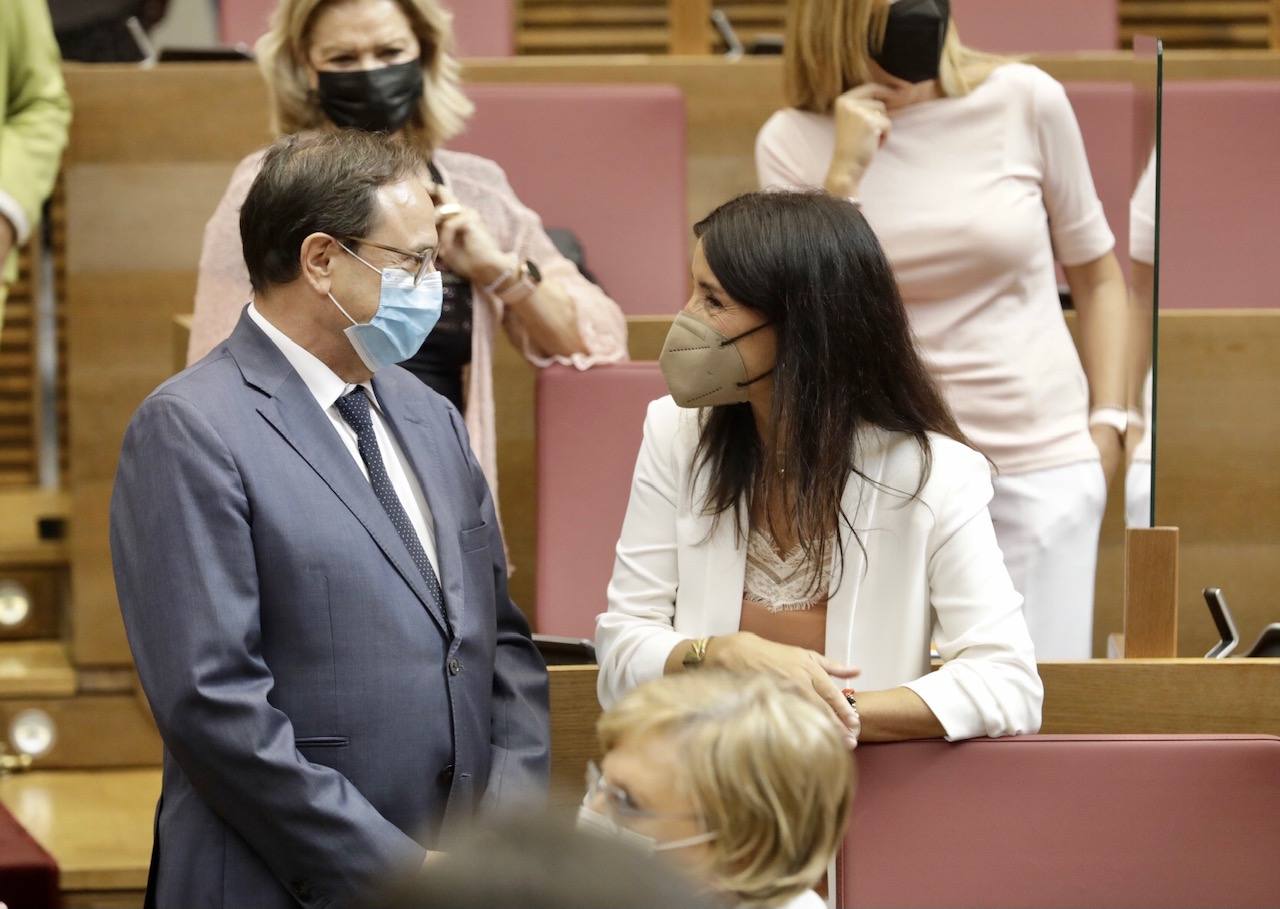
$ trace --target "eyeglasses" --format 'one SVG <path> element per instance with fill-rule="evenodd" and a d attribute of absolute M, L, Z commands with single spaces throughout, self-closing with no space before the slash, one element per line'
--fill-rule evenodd
<path fill-rule="evenodd" d="M 587 770 L 587 801 L 591 801 L 597 795 L 603 796 L 610 812 L 616 817 L 632 819 L 679 818 L 699 818 L 698 814 L 693 812 L 676 814 L 652 812 L 637 806 L 625 790 L 608 782 L 596 762 L 590 761 Z"/>
<path fill-rule="evenodd" d="M 437 251 L 433 249 L 425 253 L 420 253 L 356 237 L 349 237 L 345 240 L 354 245 L 363 245 L 370 246 L 400 255 L 418 263 L 414 275 L 413 283 L 416 287 L 427 275 L 437 271 Z"/>

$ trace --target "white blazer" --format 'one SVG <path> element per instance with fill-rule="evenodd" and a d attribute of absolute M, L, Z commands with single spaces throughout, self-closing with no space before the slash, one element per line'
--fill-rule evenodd
<path fill-rule="evenodd" d="M 921 697 L 940 721 L 948 740 L 1035 732 L 1039 729 L 1043 692 L 1019 596 L 1013 587 L 994 534 L 987 506 L 993 495 L 989 463 L 977 452 L 949 438 L 931 434 L 932 469 L 919 497 L 909 498 L 918 485 L 924 458 L 915 439 L 905 434 L 868 428 L 860 438 L 860 468 L 875 484 L 854 476 L 847 485 L 842 502 L 863 547 L 841 526 L 845 569 L 827 603 L 826 657 L 861 668 L 855 687 L 876 691 L 905 685 Z M 698 411 L 680 408 L 668 396 L 650 404 L 608 595 L 608 611 L 597 618 L 598 694 L 606 709 L 630 688 L 662 676 L 669 651 L 684 639 L 731 634 L 739 630 L 747 551 L 727 513 L 718 523 L 701 513 L 707 470 L 693 484 L 690 469 L 698 437 Z M 931 639 L 945 663 L 937 672 L 929 672 Z"/>

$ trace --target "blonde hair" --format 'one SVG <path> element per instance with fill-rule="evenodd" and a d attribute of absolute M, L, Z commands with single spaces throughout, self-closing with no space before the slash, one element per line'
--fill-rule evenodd
<path fill-rule="evenodd" d="M 322 9 L 354 0 L 281 0 L 272 16 L 270 28 L 256 43 L 257 60 L 268 85 L 271 104 L 271 127 L 279 135 L 321 128 L 329 122 L 309 86 L 307 75 L 307 55 L 311 28 Z M 420 45 L 420 60 L 423 68 L 424 92 L 418 108 L 404 129 L 407 141 L 426 155 L 460 132 L 474 108 L 461 89 L 460 64 L 453 55 L 452 15 L 433 0 L 396 0 L 408 19 Z"/>
<path fill-rule="evenodd" d="M 785 96 L 789 106 L 818 113 L 829 113 L 839 95 L 871 80 L 870 47 L 883 42 L 891 0 L 793 0 L 789 8 L 784 49 Z M 948 97 L 963 97 L 981 84 L 995 68 L 1013 59 L 970 49 L 962 44 L 952 18 L 945 39 L 939 77 L 941 95 Z"/>
<path fill-rule="evenodd" d="M 670 676 L 632 690 L 599 720 L 597 732 L 605 754 L 626 738 L 671 736 L 686 775 L 680 789 L 718 837 L 708 845 L 714 856 L 712 873 L 721 889 L 757 907 L 778 906 L 810 888 L 823 875 L 843 838 L 854 793 L 854 763 L 829 711 L 806 698 L 795 685 L 773 677 L 747 676 L 708 670 Z"/>

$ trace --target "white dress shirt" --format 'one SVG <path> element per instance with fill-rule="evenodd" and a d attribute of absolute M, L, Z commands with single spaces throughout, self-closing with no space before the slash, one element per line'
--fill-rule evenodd
<path fill-rule="evenodd" d="M 316 357 L 291 339 L 259 313 L 252 302 L 248 308 L 248 315 L 278 348 L 302 379 L 332 424 L 356 464 L 368 480 L 368 471 L 358 449 L 356 432 L 341 415 L 336 406 L 337 400 L 357 387 L 347 383 Z M 406 512 L 437 577 L 441 580 L 436 550 L 432 516 L 421 487 L 394 435 L 390 432 L 371 384 L 367 382 L 360 385 L 372 404 L 370 411 L 377 442 L 384 464 L 397 496 Z"/>

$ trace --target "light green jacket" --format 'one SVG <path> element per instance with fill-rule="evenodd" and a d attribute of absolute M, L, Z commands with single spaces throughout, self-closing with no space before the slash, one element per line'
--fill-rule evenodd
<path fill-rule="evenodd" d="M 39 219 L 41 206 L 51 191 L 57 174 L 71 116 L 71 107 L 61 72 L 61 61 L 45 0 L 0 0 L 0 96 L 4 102 L 0 115 L 0 214 L 11 222 L 17 236 L 16 247 L 25 243 Z M 4 263 L 3 284 L 9 283 L 16 275 L 16 252 Z"/>

